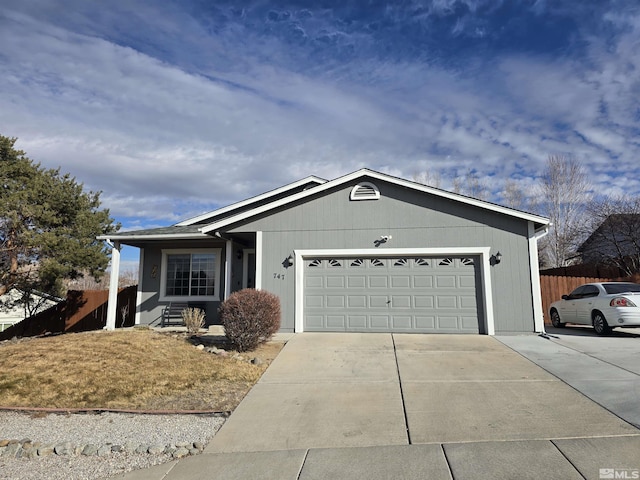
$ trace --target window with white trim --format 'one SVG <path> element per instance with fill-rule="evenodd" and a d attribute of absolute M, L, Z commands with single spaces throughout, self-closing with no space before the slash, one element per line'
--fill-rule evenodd
<path fill-rule="evenodd" d="M 162 269 L 160 301 L 183 300 L 219 300 L 219 285 L 220 281 L 219 262 L 221 249 L 199 249 L 195 250 L 162 250 Z"/>

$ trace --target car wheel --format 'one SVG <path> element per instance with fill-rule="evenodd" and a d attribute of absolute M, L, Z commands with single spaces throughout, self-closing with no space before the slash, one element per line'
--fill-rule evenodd
<path fill-rule="evenodd" d="M 566 326 L 566 324 L 561 322 L 560 316 L 556 310 L 551 311 L 551 321 L 553 326 L 557 328 L 562 328 Z"/>
<path fill-rule="evenodd" d="M 593 315 L 593 325 L 595 332 L 599 335 L 606 335 L 610 333 L 611 329 L 606 320 L 603 314 L 599 312 L 595 312 Z"/>

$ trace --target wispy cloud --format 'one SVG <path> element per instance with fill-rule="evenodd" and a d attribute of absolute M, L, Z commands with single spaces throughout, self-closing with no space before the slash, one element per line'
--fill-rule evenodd
<path fill-rule="evenodd" d="M 364 166 L 410 178 L 419 171 L 438 170 L 445 179 L 474 170 L 492 185 L 497 201 L 508 177 L 530 189 L 550 152 L 575 155 L 592 173 L 598 192 L 640 194 L 640 165 L 638 85 L 640 14 L 631 2 L 601 2 L 588 8 L 580 2 L 514 4 L 510 2 L 446 0 L 368 5 L 365 9 L 360 2 L 325 2 L 322 8 L 253 1 L 242 7 L 230 2 L 167 2 L 112 2 L 107 9 L 98 2 L 9 2 L 0 15 L 0 70 L 0 134 L 20 137 L 19 146 L 37 161 L 69 171 L 90 188 L 103 191 L 103 203 L 129 226 L 165 224 L 275 187 L 310 174 L 331 178 Z"/>

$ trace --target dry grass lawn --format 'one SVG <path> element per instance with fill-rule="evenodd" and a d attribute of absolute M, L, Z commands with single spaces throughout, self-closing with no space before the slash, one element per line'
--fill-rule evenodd
<path fill-rule="evenodd" d="M 257 357 L 263 360 L 263 365 L 254 365 L 247 361 L 232 358 L 233 352 L 224 357 L 198 350 L 182 335 L 169 335 L 148 330 L 133 330 L 112 332 L 100 331 L 31 339 L 14 343 L 6 342 L 0 345 L 0 407 L 87 408 L 154 410 L 201 410 L 232 411 L 247 393 L 282 347 L 282 343 L 270 342 L 261 346 L 253 352 L 242 354 L 247 358 Z"/>

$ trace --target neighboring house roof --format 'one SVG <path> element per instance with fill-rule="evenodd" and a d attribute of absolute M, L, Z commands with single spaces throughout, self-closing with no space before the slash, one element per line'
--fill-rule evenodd
<path fill-rule="evenodd" d="M 0 307 L 0 322 L 10 322 L 14 323 L 23 320 L 25 317 L 25 312 L 24 305 L 20 303 L 16 304 L 24 295 L 21 290 L 14 288 L 0 297 L 0 304 L 9 306 L 1 309 Z M 48 308 L 62 301 L 64 299 L 40 292 L 32 292 L 30 296 L 31 299 L 40 299 L 37 301 L 44 301 L 43 305 Z"/>
<path fill-rule="evenodd" d="M 608 216 L 588 238 L 578 247 L 577 251 L 581 253 L 585 253 L 591 250 L 597 249 L 603 246 L 598 244 L 606 243 L 609 248 L 613 239 L 610 235 L 618 226 L 624 226 L 627 231 L 630 225 L 640 227 L 640 214 L 613 214 Z M 604 233 L 605 228 L 610 230 L 609 234 Z"/>
<path fill-rule="evenodd" d="M 311 197 L 320 193 L 363 178 L 387 182 L 417 191 L 426 193 L 490 211 L 532 222 L 536 230 L 543 230 L 550 223 L 547 218 L 485 201 L 407 180 L 364 168 L 330 181 L 311 176 L 288 185 L 197 217 L 179 223 L 170 227 L 124 232 L 98 237 L 103 240 L 115 239 L 120 240 L 191 239 L 209 238 L 209 233 L 219 231 L 230 225 L 238 223 L 253 217 Z"/>

